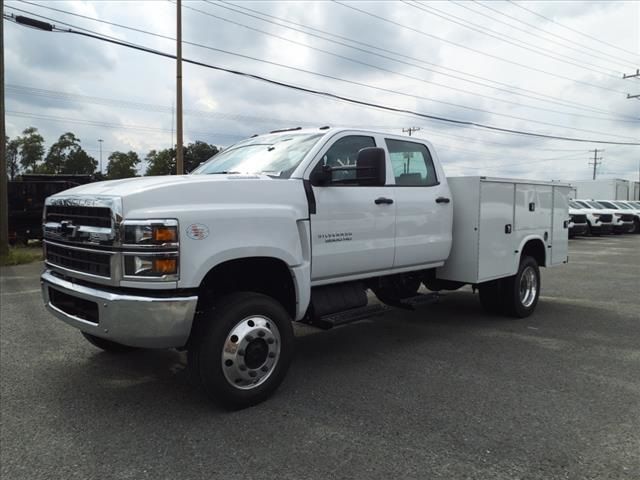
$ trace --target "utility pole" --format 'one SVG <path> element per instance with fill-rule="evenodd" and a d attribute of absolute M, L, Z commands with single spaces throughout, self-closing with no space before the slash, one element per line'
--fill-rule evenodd
<path fill-rule="evenodd" d="M 635 74 L 623 74 L 623 79 L 636 78 L 640 79 L 640 69 L 637 69 Z M 630 95 L 632 94 L 627 94 L 627 99 L 633 99 L 631 98 L 640 99 L 640 94 Z"/>
<path fill-rule="evenodd" d="M 589 150 L 594 152 L 594 156 L 593 163 L 589 161 L 589 165 L 593 165 L 593 180 L 596 180 L 596 168 L 602 164 L 602 156 L 598 157 L 598 152 L 604 152 L 604 150 L 600 150 L 596 149 L 594 150 Z"/>
<path fill-rule="evenodd" d="M 2 137 L 0 151 L 0 255 L 8 255 L 9 248 L 8 227 L 8 195 L 7 176 L 6 153 L 5 130 L 4 81 L 4 20 L 0 26 L 0 110 L 1 122 L 0 133 Z M 4 11 L 4 0 L 0 0 L 0 9 Z"/>
<path fill-rule="evenodd" d="M 422 129 L 419 127 L 410 127 L 408 128 L 404 128 L 402 129 L 403 133 L 408 133 L 409 136 L 412 136 L 412 133 L 418 131 Z"/>
<path fill-rule="evenodd" d="M 184 172 L 183 151 L 183 120 L 182 97 L 182 39 L 181 12 L 181 0 L 177 0 L 177 39 L 176 70 L 177 74 L 176 78 L 177 82 L 177 96 L 176 100 L 177 106 L 177 134 L 176 157 L 176 173 L 181 176 Z"/>
<path fill-rule="evenodd" d="M 103 139 L 99 139 L 97 140 L 99 143 L 99 171 L 102 176 L 103 169 L 102 164 L 102 147 Z"/>

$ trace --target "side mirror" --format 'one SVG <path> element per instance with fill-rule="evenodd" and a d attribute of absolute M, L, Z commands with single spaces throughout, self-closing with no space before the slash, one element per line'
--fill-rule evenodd
<path fill-rule="evenodd" d="M 332 179 L 331 167 L 325 165 L 318 169 L 314 169 L 311 173 L 309 179 L 311 184 L 315 186 L 324 186 L 330 184 Z"/>
<path fill-rule="evenodd" d="M 372 186 L 384 186 L 386 181 L 386 165 L 385 150 L 377 147 L 370 147 L 359 150 L 356 162 L 356 178 L 359 185 Z"/>

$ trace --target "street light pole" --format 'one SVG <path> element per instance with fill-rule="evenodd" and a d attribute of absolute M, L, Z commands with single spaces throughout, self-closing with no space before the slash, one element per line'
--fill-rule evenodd
<path fill-rule="evenodd" d="M 103 171 L 102 162 L 102 147 L 103 139 L 99 139 L 97 140 L 99 143 L 99 170 L 101 176 Z"/>
<path fill-rule="evenodd" d="M 4 20 L 0 26 L 0 113 L 1 121 L 0 134 L 2 137 L 0 151 L 0 255 L 8 255 L 9 250 L 8 225 L 8 196 L 7 173 L 6 159 L 5 124 L 4 90 Z M 0 9 L 4 11 L 4 0 L 0 0 Z"/>
<path fill-rule="evenodd" d="M 182 48 L 181 5 L 181 0 L 177 0 L 177 43 L 176 66 L 176 78 L 177 96 L 176 100 L 177 112 L 177 134 L 176 157 L 176 173 L 181 176 L 184 172 L 183 153 L 183 125 L 182 92 Z"/>

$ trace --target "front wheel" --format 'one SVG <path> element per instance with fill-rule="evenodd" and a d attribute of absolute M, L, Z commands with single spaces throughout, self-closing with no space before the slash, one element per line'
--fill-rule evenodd
<path fill-rule="evenodd" d="M 272 394 L 284 379 L 292 358 L 294 338 L 291 320 L 284 308 L 275 300 L 265 295 L 248 292 L 230 294 L 216 303 L 213 308 L 202 312 L 188 352 L 189 367 L 211 400 L 225 408 L 243 408 L 262 402 Z"/>
<path fill-rule="evenodd" d="M 503 300 L 506 313 L 517 318 L 525 318 L 532 314 L 536 307 L 539 298 L 540 290 L 540 277 L 539 266 L 534 258 L 528 256 L 521 259 L 518 271 L 514 276 L 503 279 L 504 285 L 504 295 Z"/>

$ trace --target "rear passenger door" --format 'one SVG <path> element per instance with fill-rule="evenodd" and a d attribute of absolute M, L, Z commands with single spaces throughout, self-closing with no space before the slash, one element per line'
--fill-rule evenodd
<path fill-rule="evenodd" d="M 438 169 L 427 146 L 423 143 L 396 139 L 386 138 L 385 142 L 389 155 L 395 181 L 394 193 L 396 205 L 396 249 L 393 269 L 423 265 L 435 264 L 442 265 L 449 255 L 452 239 L 452 230 L 453 206 L 450 192 L 443 171 Z"/>

